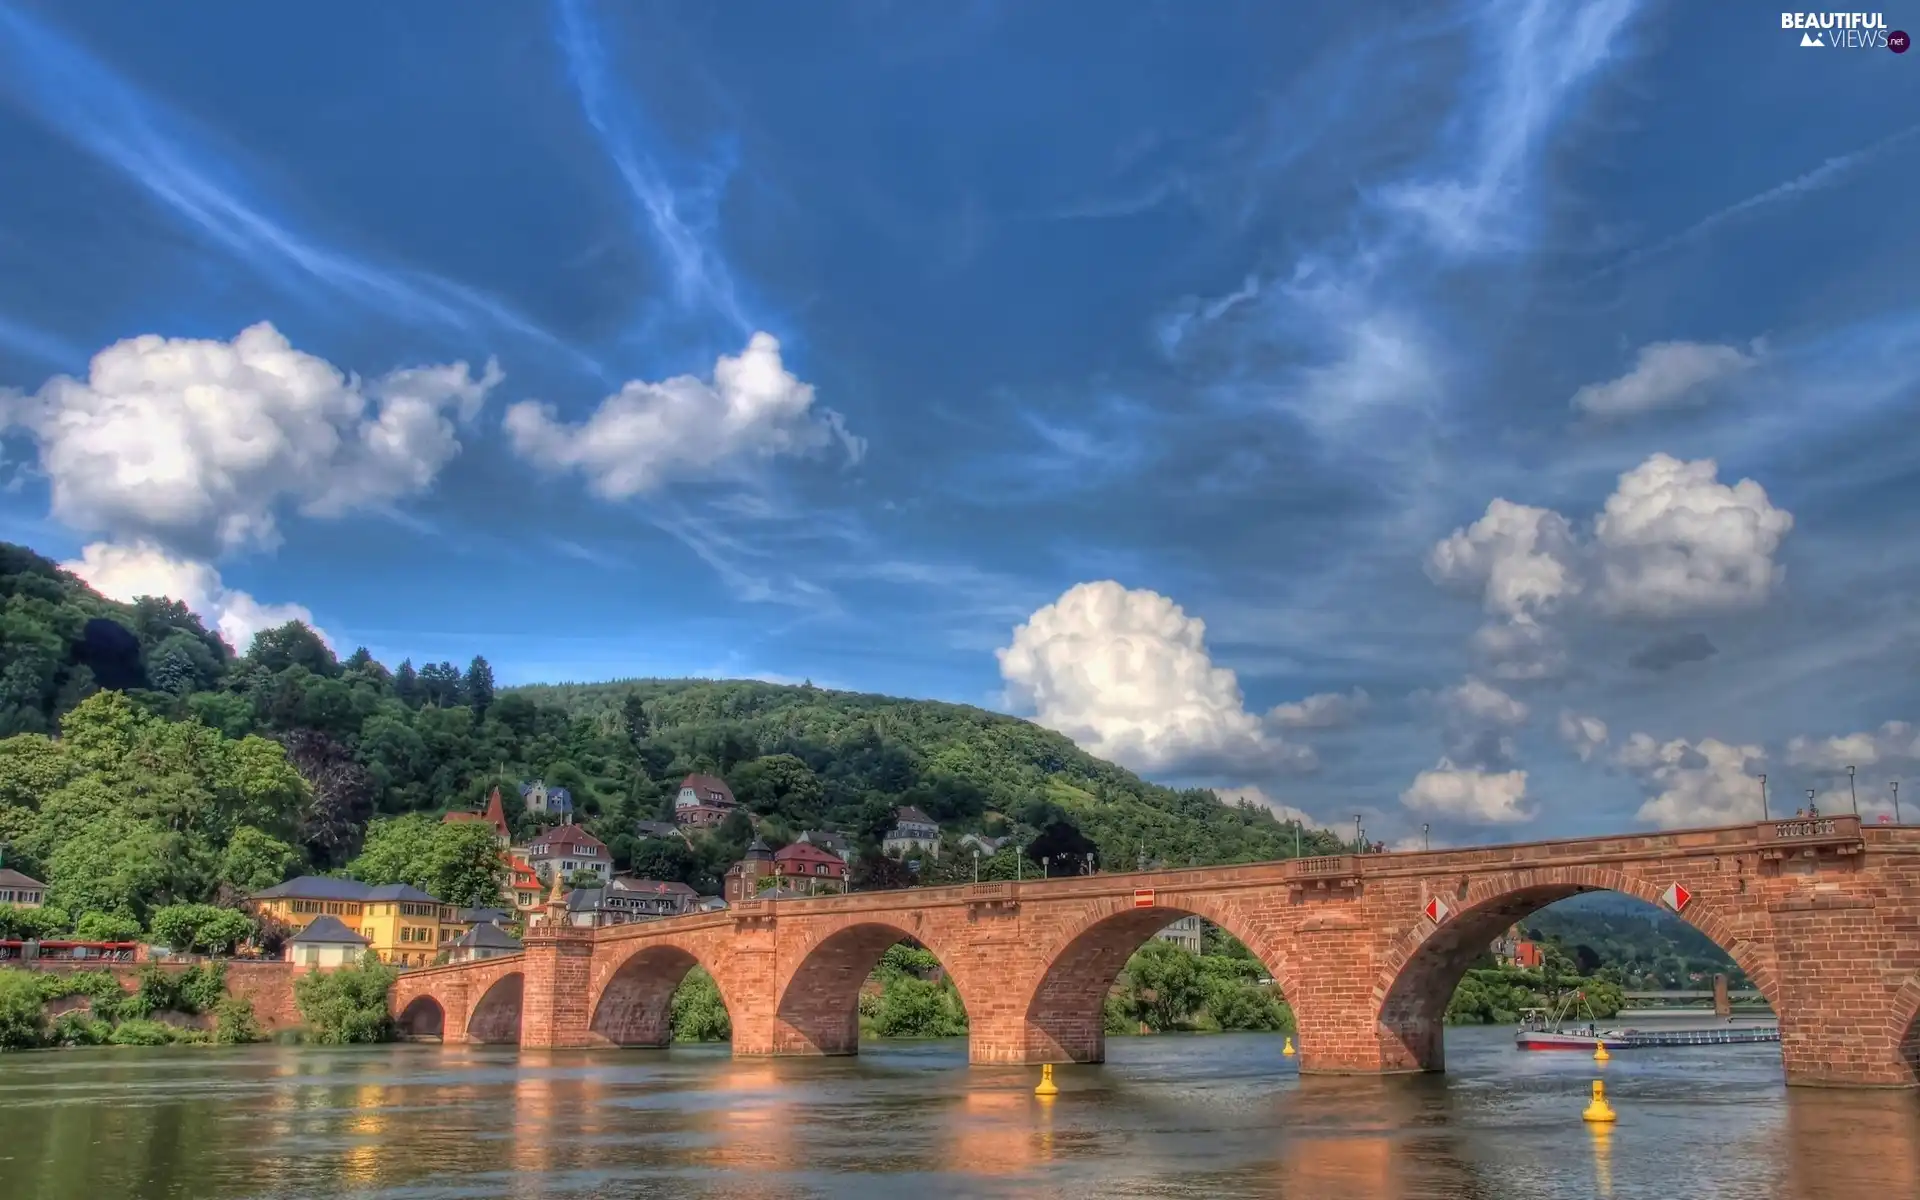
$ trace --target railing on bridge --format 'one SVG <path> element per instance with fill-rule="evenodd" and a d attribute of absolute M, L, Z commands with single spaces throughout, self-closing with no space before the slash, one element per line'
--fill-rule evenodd
<path fill-rule="evenodd" d="M 1318 890 L 1356 886 L 1360 873 L 1360 865 L 1357 856 L 1349 854 L 1305 857 L 1288 860 L 1284 865 L 1284 876 L 1290 887 L 1298 889 L 1312 888 Z"/>
<path fill-rule="evenodd" d="M 1863 847 L 1860 817 L 1847 813 L 1839 816 L 1799 817 L 1761 823 L 1756 830 L 1762 846 L 1762 853 L 1771 858 L 1783 858 L 1798 854 L 1813 855 L 1831 847 L 1841 854 L 1856 853 Z"/>

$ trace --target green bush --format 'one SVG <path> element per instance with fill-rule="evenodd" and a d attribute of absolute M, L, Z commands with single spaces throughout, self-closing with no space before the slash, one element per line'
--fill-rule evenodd
<path fill-rule="evenodd" d="M 254 933 L 255 923 L 245 913 L 209 904 L 168 905 L 155 911 L 151 919 L 151 926 L 155 937 L 177 952 L 225 953 Z"/>
<path fill-rule="evenodd" d="M 50 1044 L 64 1047 L 107 1045 L 113 1031 L 113 1026 L 109 1021 L 98 1018 L 83 1010 L 71 1010 L 56 1017 L 46 1038 Z"/>
<path fill-rule="evenodd" d="M 178 976 L 174 991 L 179 1011 L 196 1014 L 214 1012 L 226 997 L 226 964 L 219 962 L 210 962 L 189 968 Z"/>
<path fill-rule="evenodd" d="M 874 1024 L 877 1036 L 888 1038 L 937 1038 L 963 1036 L 968 1032 L 967 1018 L 956 991 L 949 981 L 936 982 L 904 974 L 886 983 Z"/>
<path fill-rule="evenodd" d="M 120 1016 L 126 1020 L 147 1020 L 162 1011 L 180 1011 L 183 1005 L 179 992 L 179 983 L 175 976 L 165 971 L 156 963 L 148 963 L 140 972 L 136 989 L 120 1003 Z"/>
<path fill-rule="evenodd" d="M 108 1039 L 109 1044 L 124 1046 L 159 1046 L 171 1044 L 176 1040 L 176 1031 L 168 1025 L 152 1020 L 136 1018 L 122 1021 L 114 1027 Z"/>
<path fill-rule="evenodd" d="M 70 927 L 70 919 L 65 911 L 53 906 L 30 908 L 6 904 L 0 906 L 0 940 L 42 940 L 58 937 Z"/>
<path fill-rule="evenodd" d="M 717 986 L 708 973 L 697 966 L 690 970 L 674 994 L 671 1004 L 671 1026 L 673 1040 L 677 1042 L 704 1042 L 730 1040 L 730 1019 Z"/>
<path fill-rule="evenodd" d="M 369 954 L 360 966 L 325 972 L 314 970 L 295 980 L 295 998 L 311 1040 L 323 1044 L 345 1044 L 390 1041 L 394 1032 L 387 999 L 398 973 Z"/>
<path fill-rule="evenodd" d="M 129 996 L 111 971 L 97 970 L 68 973 L 46 972 L 40 976 L 39 986 L 43 1002 L 50 1002 L 70 996 L 84 996 L 89 999 L 91 1016 L 110 1023 L 120 1016 Z"/>
<path fill-rule="evenodd" d="M 45 1036 L 45 1021 L 40 984 L 30 972 L 13 969 L 0 969 L 0 1050 L 34 1048 L 42 1044 Z"/>
<path fill-rule="evenodd" d="M 1109 1035 L 1118 1035 L 1131 1034 L 1137 1031 L 1138 1023 L 1132 1014 L 1130 1005 L 1124 997 L 1110 992 L 1104 999 L 1103 1008 L 1103 1024 L 1104 1032 Z"/>
<path fill-rule="evenodd" d="M 229 996 L 221 1000 L 214 1010 L 216 1019 L 213 1035 L 213 1042 L 223 1045 L 245 1044 L 261 1040 L 262 1034 L 251 1004 L 246 998 Z"/>

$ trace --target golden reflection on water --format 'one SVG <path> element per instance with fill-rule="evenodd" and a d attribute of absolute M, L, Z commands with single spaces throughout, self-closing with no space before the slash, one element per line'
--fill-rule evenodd
<path fill-rule="evenodd" d="M 1887 1200 L 1900 1196 L 1920 1196 L 1920 1097 L 1911 1092 L 1850 1092 L 1807 1088 L 1788 1090 L 1785 1128 L 1790 1175 L 1796 1196 L 1869 1197 Z"/>
<path fill-rule="evenodd" d="M 1589 1123 L 1594 1169 L 1596 1196 L 1606 1200 L 1610 1200 L 1613 1194 L 1612 1144 L 1613 1129 L 1610 1125 Z"/>
<path fill-rule="evenodd" d="M 386 1088 L 378 1084 L 365 1084 L 353 1088 L 346 1101 L 355 1112 L 344 1124 L 343 1129 L 352 1139 L 342 1158 L 342 1181 L 356 1185 L 372 1185 L 382 1180 L 382 1168 L 392 1152 L 388 1142 L 390 1119 L 385 1107 L 388 1102 Z"/>
<path fill-rule="evenodd" d="M 735 1170 L 772 1171 L 790 1169 L 798 1154 L 793 1140 L 798 1114 L 790 1100 L 783 1098 L 793 1090 L 793 1082 L 783 1077 L 781 1066 L 775 1059 L 728 1059 L 719 1071 L 713 1090 L 720 1092 L 718 1102 L 701 1110 L 692 1126 L 710 1139 L 709 1144 L 694 1153 L 693 1159 L 703 1165 Z"/>

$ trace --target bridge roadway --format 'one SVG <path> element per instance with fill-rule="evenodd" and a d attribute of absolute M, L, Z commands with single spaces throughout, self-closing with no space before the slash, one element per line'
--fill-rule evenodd
<path fill-rule="evenodd" d="M 391 996 L 402 1030 L 455 1042 L 518 1042 L 522 1047 L 659 1046 L 669 1042 L 671 994 L 696 963 L 712 974 L 730 1013 L 735 1055 L 857 1053 L 859 988 L 886 948 L 909 937 L 935 953 L 957 986 L 969 1016 L 974 1063 L 1100 1062 L 1104 1058 L 1103 1000 L 1127 957 L 1157 930 L 1181 916 L 1198 915 L 1242 940 L 1267 967 L 1296 1015 L 1303 1072 L 1372 1074 L 1443 1069 L 1443 1011 L 1465 969 L 1503 930 L 1546 905 L 1586 891 L 1611 890 L 1675 910 L 1726 950 L 1780 1018 L 1784 1069 L 1793 1085 L 1920 1087 L 1920 827 L 1867 826 L 1852 816 L 1422 852 L 1332 856 L 1243 865 L 745 902 L 726 911 L 592 930 L 566 925 L 562 908 L 535 922 L 519 956 L 403 973 Z"/>

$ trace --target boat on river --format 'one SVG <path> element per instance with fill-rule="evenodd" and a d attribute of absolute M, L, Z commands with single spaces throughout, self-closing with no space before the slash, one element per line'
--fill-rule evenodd
<path fill-rule="evenodd" d="M 1602 1025 L 1594 1016 L 1582 992 L 1575 992 L 1564 1000 L 1557 1010 L 1525 1009 L 1515 1035 L 1517 1049 L 1533 1051 L 1551 1050 L 1592 1051 L 1601 1044 L 1609 1051 L 1657 1047 L 1777 1043 L 1780 1039 L 1778 1024 L 1722 1018 L 1696 1019 L 1689 1014 L 1683 1024 L 1624 1027 L 1617 1023 Z"/>

